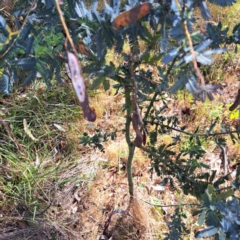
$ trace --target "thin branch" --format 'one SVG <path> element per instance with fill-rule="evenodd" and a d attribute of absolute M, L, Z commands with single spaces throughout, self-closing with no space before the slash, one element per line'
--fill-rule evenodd
<path fill-rule="evenodd" d="M 192 40 L 190 34 L 188 30 L 186 18 L 183 22 L 183 25 L 184 31 L 188 41 L 190 49 L 190 53 L 192 54 L 193 62 L 194 69 L 197 75 L 201 82 L 202 87 L 203 86 L 205 85 L 205 81 L 203 76 L 200 71 L 197 64 L 196 56 L 193 45 Z"/>
<path fill-rule="evenodd" d="M 177 204 L 164 205 L 158 204 L 154 204 L 141 199 L 139 199 L 135 197 L 133 197 L 137 200 L 139 200 L 149 205 L 157 207 L 172 207 L 187 206 L 201 206 L 201 204 L 192 203 L 184 204 L 186 203 L 181 204 L 183 203 Z"/>
<path fill-rule="evenodd" d="M 146 123 L 148 123 L 160 126 L 165 127 L 168 129 L 182 133 L 193 137 L 206 137 L 211 136 L 222 135 L 234 133 L 239 133 L 240 131 L 237 130 L 233 131 L 223 132 L 219 132 L 207 134 L 208 133 L 204 134 L 203 133 L 201 134 L 187 132 L 183 130 L 179 129 L 163 124 L 162 124 L 155 122 L 147 121 L 143 121 Z"/>
<path fill-rule="evenodd" d="M 69 41 L 74 53 L 77 58 L 78 56 L 77 51 L 74 44 L 70 34 L 67 26 L 62 13 L 59 2 L 58 0 L 55 0 L 57 10 L 59 14 L 60 19 L 64 30 L 66 34 L 66 36 L 68 40 Z"/>
<path fill-rule="evenodd" d="M 218 188 L 214 190 L 217 191 L 221 191 L 230 189 L 234 189 L 233 188 L 232 186 L 226 186 L 228 187 Z"/>

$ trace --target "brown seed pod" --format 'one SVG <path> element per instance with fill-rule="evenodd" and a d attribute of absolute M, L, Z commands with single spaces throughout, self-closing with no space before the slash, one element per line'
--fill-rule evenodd
<path fill-rule="evenodd" d="M 238 93 L 234 102 L 230 108 L 228 109 L 231 111 L 235 110 L 238 106 L 240 103 L 240 90 L 239 88 Z"/>
<path fill-rule="evenodd" d="M 81 71 L 79 63 L 76 57 L 73 53 L 69 52 L 67 52 L 68 57 L 69 75 L 72 81 L 73 86 L 81 106 L 84 114 L 84 118 L 88 121 L 94 122 L 96 119 L 96 115 L 94 111 L 90 108 L 89 104 L 88 97 L 85 86 L 84 81 L 84 79 L 81 73 Z"/>
<path fill-rule="evenodd" d="M 113 27 L 114 30 L 118 30 L 121 27 L 125 27 L 137 21 L 147 15 L 151 10 L 152 6 L 150 3 L 146 2 L 145 2 L 141 4 L 128 10 L 121 13 L 116 17 L 112 23 Z"/>
<path fill-rule="evenodd" d="M 143 136 L 139 129 L 138 125 L 138 121 L 139 121 L 138 115 L 136 111 L 134 111 L 132 115 L 132 122 L 133 128 L 136 134 L 136 137 L 134 142 L 137 147 L 141 147 L 141 146 L 143 142 Z"/>

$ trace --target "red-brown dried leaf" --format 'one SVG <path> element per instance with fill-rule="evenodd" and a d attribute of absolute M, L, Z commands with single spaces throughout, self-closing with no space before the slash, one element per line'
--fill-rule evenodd
<path fill-rule="evenodd" d="M 146 137 L 146 132 L 143 128 L 143 135 L 142 133 L 143 137 L 143 145 L 146 145 L 147 135 Z"/>
<path fill-rule="evenodd" d="M 78 49 L 80 53 L 86 56 L 89 56 L 90 55 L 89 52 L 83 43 L 83 42 L 81 39 L 78 43 L 77 49 Z"/>
<path fill-rule="evenodd" d="M 121 27 L 125 27 L 137 21 L 148 14 L 151 10 L 152 6 L 150 3 L 146 2 L 143 3 L 129 10 L 125 11 L 121 13 L 116 17 L 112 23 L 114 29 L 117 30 Z"/>

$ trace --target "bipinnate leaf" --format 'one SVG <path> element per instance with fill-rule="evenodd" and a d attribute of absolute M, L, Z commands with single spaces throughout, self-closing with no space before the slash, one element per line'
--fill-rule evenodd
<path fill-rule="evenodd" d="M 173 86 L 170 86 L 172 87 L 168 90 L 172 93 L 170 94 L 175 94 L 178 90 L 188 82 L 188 79 L 183 77 L 178 79 L 177 79 Z"/>
<path fill-rule="evenodd" d="M 0 15 L 0 32 L 2 32 L 5 37 L 8 37 L 9 33 L 7 30 L 7 27 L 5 19 Z"/>
<path fill-rule="evenodd" d="M 49 9 L 53 7 L 53 1 L 51 0 L 45 0 L 46 8 Z"/>
<path fill-rule="evenodd" d="M 25 85 L 28 85 L 34 81 L 36 77 L 37 73 L 37 70 L 36 69 L 32 69 L 27 76 L 23 81 L 24 86 Z"/>
<path fill-rule="evenodd" d="M 93 81 L 93 84 L 92 84 L 90 89 L 92 90 L 96 88 L 101 84 L 105 77 L 103 76 L 101 76 L 97 78 Z"/>
<path fill-rule="evenodd" d="M 18 61 L 14 61 L 13 64 L 15 66 L 22 69 L 23 70 L 33 70 L 36 66 L 36 59 L 33 57 L 26 57 L 28 58 L 23 58 Z"/>
<path fill-rule="evenodd" d="M 217 199 L 221 200 L 222 199 L 227 199 L 229 197 L 234 195 L 234 190 L 233 189 L 229 189 L 229 190 L 223 192 L 217 195 Z"/>
<path fill-rule="evenodd" d="M 114 30 L 118 30 L 120 27 L 124 27 L 128 26 L 133 23 L 139 20 L 145 16 L 151 11 L 152 6 L 149 2 L 145 2 L 129 10 L 125 11 L 121 13 L 116 17 L 112 23 L 112 24 Z"/>
<path fill-rule="evenodd" d="M 205 1 L 203 1 L 199 4 L 199 8 L 201 12 L 202 16 L 204 19 L 205 20 L 209 20 L 213 17 L 212 16 L 209 10 Z"/>
<path fill-rule="evenodd" d="M 240 44 L 240 23 L 236 25 L 233 29 L 233 38 L 235 43 Z"/>
<path fill-rule="evenodd" d="M 174 58 L 179 54 L 180 48 L 176 48 L 176 49 L 171 50 L 167 55 L 163 57 L 162 62 L 165 64 L 167 64 L 173 61 Z"/>
<path fill-rule="evenodd" d="M 200 215 L 198 219 L 198 225 L 201 226 L 202 226 L 205 220 L 206 215 L 207 211 L 207 209 L 204 209 Z"/>
<path fill-rule="evenodd" d="M 220 227 L 220 220 L 216 212 L 212 211 L 211 211 L 207 213 L 206 220 L 206 225 L 209 226 Z M 212 204 L 210 207 L 213 206 Z"/>
<path fill-rule="evenodd" d="M 203 230 L 196 233 L 195 236 L 197 238 L 207 238 L 213 236 L 218 232 L 219 228 L 217 227 L 212 226 L 210 227 L 209 227 Z"/>
<path fill-rule="evenodd" d="M 236 3 L 236 0 L 209 0 L 209 2 L 210 2 L 223 7 L 226 6 L 230 6 L 235 3 Z"/>
<path fill-rule="evenodd" d="M 9 94 L 11 89 L 10 78 L 8 75 L 9 74 L 4 73 L 0 79 L 0 93 L 7 94 Z"/>
<path fill-rule="evenodd" d="M 69 52 L 67 52 L 68 58 L 68 63 L 70 74 L 70 75 L 74 89 L 80 102 L 80 104 L 83 110 L 84 116 L 85 119 L 92 122 L 96 120 L 96 115 L 94 111 L 90 108 L 89 104 L 88 97 L 85 86 L 84 81 L 84 79 L 81 73 L 80 66 L 78 61 L 76 57 L 73 53 Z"/>
<path fill-rule="evenodd" d="M 197 46 L 196 46 L 194 50 L 195 52 L 195 56 L 197 61 L 204 65 L 209 65 L 213 62 L 212 55 L 215 54 L 219 54 L 224 52 L 227 50 L 224 48 L 218 49 L 214 49 L 203 51 L 207 48 L 212 44 L 212 40 L 209 39 L 204 41 Z M 184 56 L 184 58 L 185 62 L 188 63 L 193 60 L 193 55 L 190 53 Z"/>
<path fill-rule="evenodd" d="M 214 100 L 213 93 L 220 94 L 223 92 L 220 90 L 219 90 L 221 87 L 221 85 L 213 85 L 209 84 L 203 85 L 199 85 L 196 80 L 194 76 L 192 75 L 191 75 L 188 80 L 187 85 L 186 83 L 186 88 L 187 88 L 189 92 L 193 94 L 195 99 L 197 99 L 203 102 L 205 101 L 207 97 L 208 97 L 210 101 Z"/>

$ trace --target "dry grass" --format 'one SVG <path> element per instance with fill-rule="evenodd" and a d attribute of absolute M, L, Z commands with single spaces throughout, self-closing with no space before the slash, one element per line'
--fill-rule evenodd
<path fill-rule="evenodd" d="M 71 104 L 76 103 L 75 96 L 68 93 L 69 89 L 60 89 L 53 93 L 33 92 L 23 97 L 17 109 L 12 99 L 8 99 L 7 107 L 9 114 L 4 120 L 11 121 L 11 126 L 20 143 L 25 149 L 25 154 L 18 160 L 19 153 L 11 153 L 11 148 L 7 153 L 12 155 L 12 160 L 8 154 L 6 159 L 2 156 L 1 166 L 2 170 L 2 182 L 0 186 L 1 196 L 1 239 L 44 239 L 66 239 L 94 239 L 103 234 L 114 239 L 162 239 L 167 229 L 165 222 L 173 210 L 167 210 L 144 203 L 142 200 L 152 203 L 160 202 L 165 204 L 169 204 L 179 199 L 173 199 L 171 191 L 159 194 L 153 190 L 149 191 L 158 180 L 158 176 L 151 177 L 148 171 L 150 163 L 146 155 L 137 149 L 133 165 L 133 170 L 136 198 L 130 204 L 126 174 L 127 148 L 124 136 L 121 132 L 115 141 L 110 141 L 105 145 L 105 153 L 79 145 L 79 138 L 83 132 L 94 133 L 94 127 L 104 131 L 110 131 L 124 128 L 124 119 L 122 111 L 122 95 L 113 96 L 110 92 L 106 94 L 98 90 L 97 94 L 91 98 L 91 104 L 98 112 L 98 120 L 93 124 L 89 124 L 80 118 L 81 114 L 80 108 Z M 21 126 L 22 119 L 28 115 L 29 129 L 39 141 L 32 141 Z M 71 105 L 72 114 L 61 115 L 59 107 L 64 108 Z M 32 118 L 27 114 L 34 109 L 34 114 Z M 64 132 L 57 128 L 54 126 L 60 126 L 66 131 Z M 36 96 L 40 106 L 36 105 Z M 25 196 L 19 191 L 26 191 Z M 19 192 L 12 193 L 18 188 Z M 111 221 L 108 220 L 112 213 Z M 38 214 L 45 210 L 44 214 Z M 59 100 L 64 99 L 64 103 Z"/>

